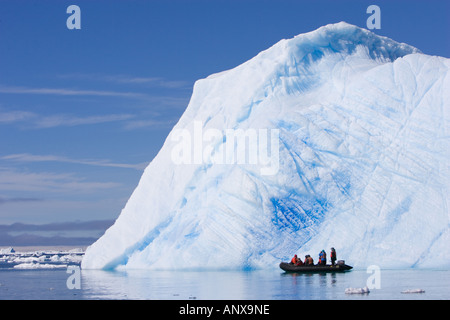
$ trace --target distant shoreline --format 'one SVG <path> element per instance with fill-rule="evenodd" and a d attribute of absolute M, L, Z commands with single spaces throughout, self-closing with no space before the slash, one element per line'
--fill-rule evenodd
<path fill-rule="evenodd" d="M 0 250 L 5 249 L 12 248 L 17 252 L 25 252 L 44 251 L 68 251 L 74 249 L 82 249 L 83 252 L 85 252 L 88 246 L 66 245 L 55 245 L 53 246 L 0 246 Z"/>

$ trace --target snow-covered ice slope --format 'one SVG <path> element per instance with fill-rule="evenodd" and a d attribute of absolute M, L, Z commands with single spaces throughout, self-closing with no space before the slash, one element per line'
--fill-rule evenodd
<path fill-rule="evenodd" d="M 316 260 L 320 250 L 335 247 L 339 258 L 356 267 L 376 264 L 382 267 L 449 267 L 450 263 L 446 248 L 450 242 L 449 192 L 450 186 L 449 59 L 426 55 L 411 47 L 343 22 L 322 27 L 315 31 L 281 41 L 236 68 L 197 81 L 189 105 L 158 154 L 145 170 L 139 183 L 114 225 L 85 252 L 82 268 L 151 268 L 155 269 L 216 268 L 247 268 L 274 267 L 294 254 L 311 254 Z M 193 135 L 212 129 L 224 133 L 228 130 L 278 130 L 278 138 L 271 151 L 279 151 L 272 172 L 263 174 L 263 164 L 250 162 L 222 164 L 192 158 L 191 164 L 181 164 L 174 160 L 174 150 L 180 147 L 179 132 L 183 129 Z M 215 153 L 223 150 L 226 138 L 213 135 L 203 139 Z M 206 148 L 198 138 L 193 138 L 191 149 Z"/>

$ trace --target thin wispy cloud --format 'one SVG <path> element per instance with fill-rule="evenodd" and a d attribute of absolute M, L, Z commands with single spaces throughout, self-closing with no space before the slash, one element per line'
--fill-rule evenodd
<path fill-rule="evenodd" d="M 65 127 L 71 127 L 87 125 L 94 125 L 110 123 L 118 123 L 123 130 L 130 130 L 151 128 L 156 129 L 165 128 L 170 129 L 177 123 L 178 117 L 169 116 L 156 112 L 151 112 L 144 110 L 143 114 L 112 114 L 85 116 L 80 116 L 69 114 L 41 115 L 33 112 L 23 111 L 0 111 L 0 125 L 17 125 L 22 129 L 47 129 Z"/>
<path fill-rule="evenodd" d="M 177 89 L 188 88 L 191 84 L 185 81 L 167 80 L 163 78 L 135 77 L 121 76 L 117 76 L 119 77 L 114 77 L 110 80 L 118 83 L 131 84 L 138 84 L 147 85 L 153 87 L 158 87 L 172 89 Z"/>
<path fill-rule="evenodd" d="M 0 196 L 0 205 L 8 203 L 22 203 L 39 202 L 44 200 L 39 198 L 20 197 L 8 197 Z"/>
<path fill-rule="evenodd" d="M 163 120 L 165 119 L 160 120 L 154 119 L 142 119 L 140 120 L 135 120 L 127 121 L 124 125 L 124 129 L 129 130 L 139 129 L 144 128 L 171 128 L 175 125 L 178 120 L 179 119 L 171 119 Z"/>
<path fill-rule="evenodd" d="M 190 82 L 181 80 L 172 80 L 161 77 L 154 77 L 136 76 L 120 74 L 118 75 L 90 74 L 82 73 L 75 73 L 71 74 L 60 75 L 57 77 L 63 79 L 84 80 L 88 80 L 93 81 L 114 83 L 123 84 L 131 84 L 144 85 L 150 87 L 155 87 L 173 89 L 184 89 L 189 88 L 193 85 Z"/>
<path fill-rule="evenodd" d="M 65 88 L 41 88 L 18 86 L 14 86 L 0 85 L 0 93 L 9 94 L 15 94 L 44 95 L 67 96 L 87 97 L 89 96 L 111 98 L 128 98 L 141 100 L 148 106 L 155 109 L 160 108 L 164 108 L 185 109 L 189 100 L 190 93 L 165 95 L 145 93 L 135 92 L 127 92 L 104 90 L 84 90 Z M 163 79 L 158 80 L 151 78 L 125 78 L 113 80 L 116 82 L 128 83 L 159 82 L 159 86 L 172 87 L 180 86 L 180 83 L 168 81 L 164 81 Z M 27 116 L 23 114 L 21 115 L 17 113 L 14 117 Z"/>
<path fill-rule="evenodd" d="M 118 188 L 121 184 L 114 182 L 105 182 L 87 181 L 86 179 L 78 177 L 74 174 L 69 173 L 57 174 L 59 173 L 39 172 L 26 172 L 9 169 L 0 168 L 0 191 L 9 192 L 16 192 L 14 191 L 25 192 L 54 193 L 87 194 L 101 190 L 106 190 L 114 188 Z"/>
<path fill-rule="evenodd" d="M 15 86 L 10 86 L 0 85 L 0 93 L 11 94 L 26 94 L 49 95 L 72 96 L 89 96 L 112 97 L 132 98 L 139 99 L 147 98 L 150 97 L 146 94 L 134 92 L 102 91 L 104 90 L 83 90 L 64 88 L 35 88 Z"/>
<path fill-rule="evenodd" d="M 89 125 L 128 120 L 135 117 L 134 115 L 126 114 L 114 114 L 110 115 L 93 116 L 83 117 L 79 117 L 71 115 L 57 115 L 41 117 L 36 121 L 35 120 L 34 124 L 36 128 L 48 128 L 66 126 L 70 126 Z"/>
<path fill-rule="evenodd" d="M 8 112 L 0 112 L 0 124 L 5 124 L 26 121 L 35 117 L 36 116 L 34 113 L 25 111 L 10 111 Z"/>
<path fill-rule="evenodd" d="M 136 115 L 126 114 L 116 114 L 98 115 L 81 117 L 69 114 L 41 115 L 32 112 L 24 111 L 7 111 L 5 112 L 0 112 L 0 124 L 26 123 L 31 128 L 38 128 L 70 127 L 82 125 L 92 125 L 113 122 L 125 121 L 133 119 Z"/>
<path fill-rule="evenodd" d="M 93 166 L 108 167 L 121 168 L 132 169 L 142 171 L 148 164 L 147 162 L 143 163 L 135 164 L 131 164 L 117 163 L 106 160 L 80 159 L 74 159 L 66 157 L 53 155 L 36 155 L 25 153 L 20 154 L 13 154 L 0 157 L 0 160 L 3 160 L 19 162 L 56 162 L 78 164 Z"/>

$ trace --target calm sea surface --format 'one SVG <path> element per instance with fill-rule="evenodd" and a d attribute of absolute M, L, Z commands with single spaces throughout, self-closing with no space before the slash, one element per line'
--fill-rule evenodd
<path fill-rule="evenodd" d="M 353 299 L 450 299 L 450 270 L 380 270 L 378 281 L 379 289 L 373 289 L 367 294 L 345 294 L 347 288 L 365 288 L 368 278 L 372 275 L 365 270 L 354 270 L 350 272 L 338 274 L 287 274 L 280 270 L 262 271 L 191 271 L 187 272 L 159 271 L 105 271 L 81 270 L 78 278 L 81 289 L 68 289 L 67 281 L 73 275 L 65 269 L 39 270 L 26 270 L 0 269 L 0 300 L 43 299 L 47 300 L 56 299 L 150 299 L 169 300 L 173 299 L 212 300 L 277 300 L 310 299 L 338 299 L 342 300 Z M 400 292 L 420 288 L 426 292 L 405 294 Z"/>

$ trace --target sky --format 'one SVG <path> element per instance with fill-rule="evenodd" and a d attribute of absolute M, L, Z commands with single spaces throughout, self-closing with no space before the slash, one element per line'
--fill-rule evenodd
<path fill-rule="evenodd" d="M 417 1 L 390 0 L 386 1 L 364 1 L 237 0 L 85 1 L 44 0 L 38 1 L 0 0 L 0 231 L 10 242 L 22 232 L 38 232 L 29 225 L 41 225 L 41 234 L 56 237 L 75 235 L 66 222 L 73 222 L 82 233 L 99 225 L 101 229 L 116 219 L 138 183 L 144 168 L 155 157 L 170 131 L 187 107 L 195 81 L 211 74 L 235 67 L 281 40 L 314 30 L 323 25 L 343 21 L 366 28 L 368 6 L 374 4 L 381 8 L 381 28 L 373 32 L 416 47 L 426 54 L 450 57 L 449 30 L 450 4 L 445 0 Z M 81 9 L 80 29 L 68 29 L 66 23 L 70 15 L 65 10 L 74 3 Z M 80 223 L 89 221 L 107 221 L 102 224 Z"/>

